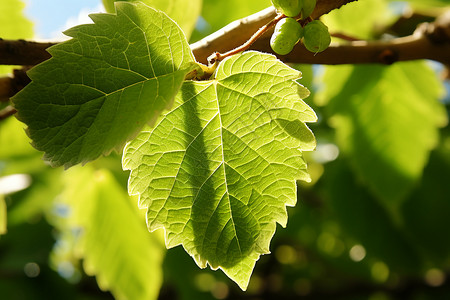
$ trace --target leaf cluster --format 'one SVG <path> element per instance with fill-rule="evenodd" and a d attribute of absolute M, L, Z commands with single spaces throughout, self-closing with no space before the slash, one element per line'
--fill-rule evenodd
<path fill-rule="evenodd" d="M 370 65 L 321 66 L 285 65 L 273 55 L 250 51 L 230 56 L 210 67 L 197 63 L 188 43 L 238 18 L 270 5 L 270 1 L 167 1 L 147 0 L 142 3 L 104 1 L 108 14 L 92 14 L 93 24 L 76 26 L 65 33 L 72 38 L 49 49 L 52 58 L 28 72 L 33 82 L 13 98 L 20 122 L 11 117 L 0 122 L 0 290 L 7 299 L 90 298 L 145 299 L 214 299 L 323 297 L 324 293 L 336 299 L 445 299 L 449 297 L 450 247 L 447 237 L 449 222 L 450 133 L 448 129 L 448 96 L 434 66 L 424 61 L 399 62 L 390 66 Z M 321 18 L 332 30 L 360 38 L 376 38 L 381 28 L 388 28 L 396 19 L 387 0 L 366 0 L 347 5 Z M 0 20 L 0 37 L 25 38 L 32 33 L 28 22 L 20 22 L 28 31 L 15 35 L 10 19 Z M 447 5 L 447 0 L 408 2 L 421 13 Z M 8 1 L 10 11 L 23 18 L 20 1 Z M 41 162 L 42 150 L 49 164 L 71 169 L 53 168 Z M 205 23 L 195 24 L 202 6 Z M 26 126 L 34 148 L 30 147 L 22 127 Z M 198 269 L 209 266 L 222 272 Z M 11 178 L 19 186 L 12 192 Z M 230 284 L 226 275 L 239 285 Z"/>

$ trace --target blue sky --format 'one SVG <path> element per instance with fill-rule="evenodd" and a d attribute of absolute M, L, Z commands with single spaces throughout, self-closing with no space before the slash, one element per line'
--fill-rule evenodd
<path fill-rule="evenodd" d="M 37 37 L 43 39 L 50 39 L 61 38 L 57 34 L 67 27 L 67 24 L 70 27 L 74 25 L 79 21 L 87 20 L 86 17 L 89 12 L 98 12 L 99 8 L 101 8 L 101 0 L 23 0 L 26 4 L 25 14 L 35 23 L 34 31 Z"/>

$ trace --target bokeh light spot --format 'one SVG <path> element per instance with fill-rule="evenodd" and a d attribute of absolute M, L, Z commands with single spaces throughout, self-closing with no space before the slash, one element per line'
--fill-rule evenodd
<path fill-rule="evenodd" d="M 38 277 L 40 273 L 40 268 L 38 264 L 33 262 L 29 262 L 31 263 L 27 263 L 24 267 L 24 272 L 27 277 L 32 278 Z"/>
<path fill-rule="evenodd" d="M 365 248 L 361 245 L 357 244 L 352 247 L 349 252 L 350 259 L 356 262 L 360 262 L 361 261 L 365 258 L 366 254 L 366 252 Z"/>

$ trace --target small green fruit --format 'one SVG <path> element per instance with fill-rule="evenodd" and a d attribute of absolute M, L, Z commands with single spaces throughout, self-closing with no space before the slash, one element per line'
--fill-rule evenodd
<path fill-rule="evenodd" d="M 303 43 L 308 50 L 314 53 L 321 52 L 328 48 L 331 42 L 331 38 L 328 31 L 328 27 L 319 20 L 315 20 L 305 25 L 304 30 Z"/>
<path fill-rule="evenodd" d="M 298 15 L 299 15 L 302 10 L 303 2 L 303 0 L 272 0 L 272 3 L 275 8 L 284 14 L 289 17 L 294 17 Z"/>
<path fill-rule="evenodd" d="M 311 15 L 315 8 L 317 0 L 303 0 L 302 11 L 302 19 L 305 19 Z"/>
<path fill-rule="evenodd" d="M 291 52 L 295 45 L 303 35 L 303 28 L 295 19 L 291 18 L 284 18 L 277 23 L 273 34 L 270 41 L 270 45 L 274 52 L 280 55 L 285 55 Z"/>

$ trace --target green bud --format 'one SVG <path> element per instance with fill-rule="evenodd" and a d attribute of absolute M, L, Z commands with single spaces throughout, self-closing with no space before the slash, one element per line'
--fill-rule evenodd
<path fill-rule="evenodd" d="M 282 13 L 289 17 L 294 17 L 300 14 L 303 4 L 303 0 L 272 0 L 272 3 L 274 7 Z"/>
<path fill-rule="evenodd" d="M 317 0 L 303 0 L 302 11 L 302 19 L 305 19 L 311 15 L 315 8 Z"/>

